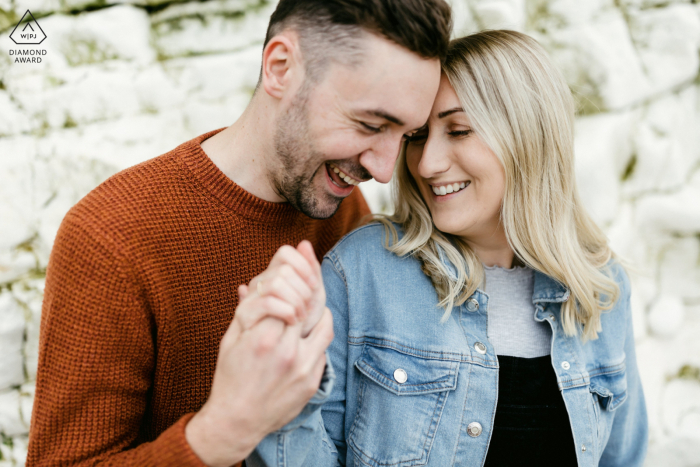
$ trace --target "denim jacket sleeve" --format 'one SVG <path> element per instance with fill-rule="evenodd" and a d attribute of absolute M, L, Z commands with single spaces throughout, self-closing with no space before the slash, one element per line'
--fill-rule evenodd
<path fill-rule="evenodd" d="M 633 467 L 642 466 L 646 453 L 648 434 L 648 422 L 645 401 L 637 363 L 630 303 L 630 284 L 627 276 L 623 269 L 619 266 L 617 279 L 620 286 L 620 305 L 626 317 L 627 328 L 625 334 L 625 352 L 627 387 L 628 396 L 626 402 L 619 407 L 616 411 L 611 433 L 599 463 L 599 467 Z"/>
<path fill-rule="evenodd" d="M 318 392 L 297 417 L 281 429 L 266 436 L 246 460 L 248 467 L 331 467 L 345 464 L 346 449 L 344 431 L 345 409 L 345 393 L 348 325 L 347 318 L 347 290 L 344 278 L 331 260 L 325 258 L 322 265 L 322 271 L 327 297 L 327 305 L 333 313 L 335 337 L 328 350 L 326 371 Z"/>

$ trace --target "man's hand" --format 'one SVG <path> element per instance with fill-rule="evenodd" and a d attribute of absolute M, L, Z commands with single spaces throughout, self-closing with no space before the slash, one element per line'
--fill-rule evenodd
<path fill-rule="evenodd" d="M 251 282 L 250 287 L 242 286 L 239 290 L 241 300 L 232 323 L 222 340 L 210 396 L 203 408 L 191 419 L 186 428 L 186 437 L 194 452 L 209 466 L 230 466 L 244 459 L 267 434 L 282 427 L 298 415 L 318 389 L 325 365 L 325 350 L 333 339 L 332 317 L 325 305 L 325 293 L 320 274 L 320 267 L 309 242 L 302 242 L 298 248 L 282 247 L 274 256 L 268 268 Z M 309 330 L 308 337 L 304 338 L 305 329 Z"/>

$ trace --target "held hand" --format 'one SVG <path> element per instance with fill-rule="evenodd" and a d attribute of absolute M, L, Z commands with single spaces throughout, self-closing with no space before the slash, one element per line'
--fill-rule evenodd
<path fill-rule="evenodd" d="M 240 323 L 243 330 L 249 329 L 265 317 L 273 317 L 281 320 L 291 326 L 300 320 L 304 322 L 302 329 L 302 337 L 306 337 L 321 318 L 325 306 L 326 296 L 321 275 L 321 268 L 310 242 L 302 241 L 296 249 L 288 246 L 280 248 L 272 260 L 268 269 L 251 281 L 250 286 L 239 286 L 239 295 L 241 303 L 236 311 L 236 318 Z"/>
<path fill-rule="evenodd" d="M 305 319 L 308 312 L 308 305 L 313 296 L 319 294 L 316 290 L 321 285 L 320 268 L 316 268 L 298 249 L 307 247 L 313 250 L 309 242 L 305 241 L 296 249 L 290 246 L 282 246 L 273 257 L 267 269 L 251 281 L 250 286 L 239 286 L 239 301 L 234 320 L 238 322 L 242 331 L 250 329 L 265 317 L 274 317 L 281 320 L 290 326 Z"/>
<path fill-rule="evenodd" d="M 267 270 L 251 282 L 250 287 L 243 286 L 239 289 L 241 300 L 234 319 L 222 340 L 210 396 L 203 408 L 191 419 L 186 428 L 186 438 L 195 453 L 209 466 L 230 466 L 245 458 L 264 436 L 291 421 L 302 409 L 318 389 L 325 365 L 325 350 L 333 339 L 332 317 L 325 305 L 325 293 L 320 278 L 320 267 L 310 244 L 303 243 L 299 247 L 300 251 L 291 247 L 284 247 L 278 251 Z M 311 330 L 307 338 L 301 338 L 305 327 Z"/>

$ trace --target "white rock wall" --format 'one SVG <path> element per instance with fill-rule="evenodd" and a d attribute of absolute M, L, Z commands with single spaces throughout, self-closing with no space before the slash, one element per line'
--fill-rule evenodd
<path fill-rule="evenodd" d="M 262 40 L 275 0 L 0 0 L 0 467 L 24 464 L 36 369 L 42 292 L 46 265 L 55 233 L 66 210 L 112 173 L 162 153 L 203 132 L 231 124 L 246 106 L 257 79 Z M 647 466 L 700 466 L 700 296 L 700 5 L 689 0 L 453 0 L 458 36 L 482 28 L 511 28 L 531 33 L 543 43 L 564 72 L 577 99 L 580 113 L 577 124 L 577 170 L 582 197 L 595 218 L 605 227 L 617 252 L 633 264 L 633 305 L 638 354 L 650 416 L 651 442 Z M 48 37 L 40 47 L 48 50 L 41 64 L 13 64 L 8 50 L 20 48 L 7 37 L 26 9 L 31 9 Z M 385 186 L 370 183 L 362 187 L 374 210 L 391 210 Z"/>

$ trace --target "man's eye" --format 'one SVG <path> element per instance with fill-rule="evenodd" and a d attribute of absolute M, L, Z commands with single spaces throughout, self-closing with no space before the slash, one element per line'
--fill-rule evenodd
<path fill-rule="evenodd" d="M 378 133 L 382 131 L 382 128 L 380 127 L 375 127 L 367 124 L 363 122 L 360 122 L 363 127 L 368 130 L 375 133 Z"/>

